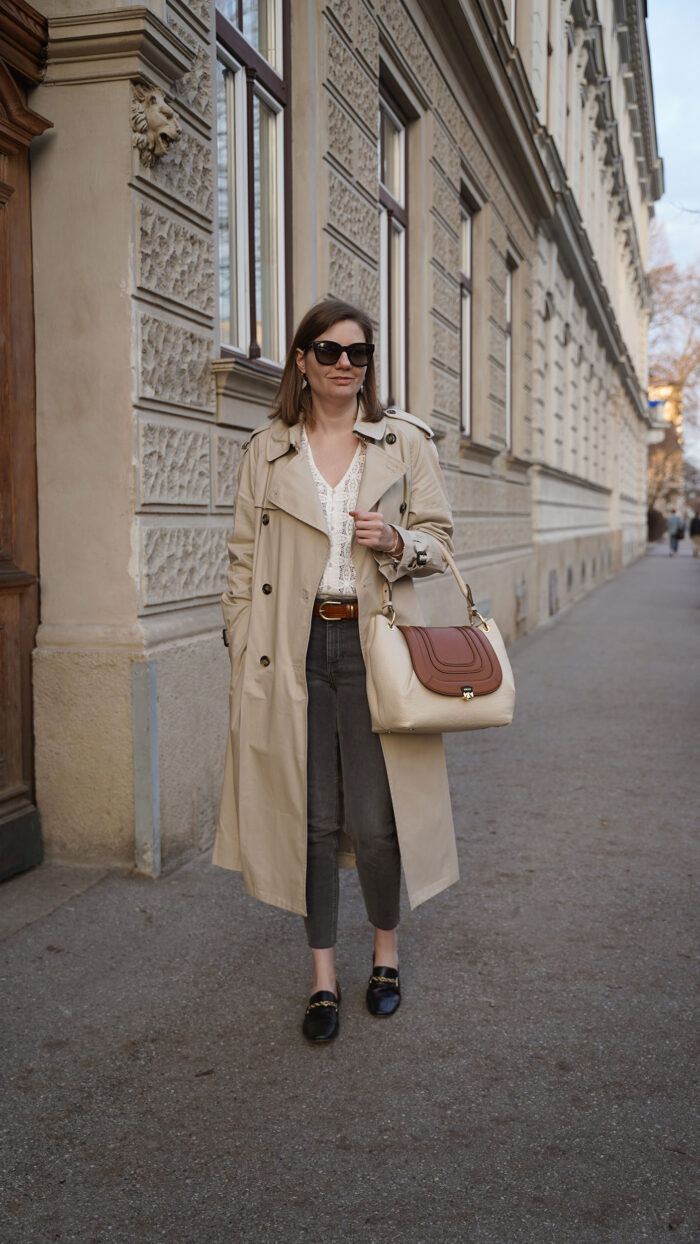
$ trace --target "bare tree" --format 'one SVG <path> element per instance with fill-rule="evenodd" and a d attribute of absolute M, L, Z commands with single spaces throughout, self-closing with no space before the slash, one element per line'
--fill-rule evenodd
<path fill-rule="evenodd" d="M 649 341 L 649 368 L 652 381 L 677 383 L 682 386 L 684 423 L 697 425 L 700 402 L 700 266 L 694 264 L 681 268 L 673 261 L 663 227 L 657 222 L 653 223 L 651 237 L 649 278 L 652 292 L 652 316 Z"/>

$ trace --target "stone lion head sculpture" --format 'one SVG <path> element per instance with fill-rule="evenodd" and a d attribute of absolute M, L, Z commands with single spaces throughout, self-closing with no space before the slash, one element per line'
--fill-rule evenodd
<path fill-rule="evenodd" d="M 181 127 L 173 109 L 166 103 L 161 89 L 134 83 L 132 97 L 131 117 L 133 132 L 133 146 L 139 149 L 141 160 L 147 167 L 153 167 L 156 161 L 167 153 L 172 145 L 181 139 Z"/>

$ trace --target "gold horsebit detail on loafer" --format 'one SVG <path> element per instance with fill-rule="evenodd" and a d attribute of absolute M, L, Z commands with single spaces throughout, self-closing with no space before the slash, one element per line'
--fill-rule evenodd
<path fill-rule="evenodd" d="M 307 1014 L 313 1009 L 321 1007 L 331 1007 L 338 1011 L 338 1002 L 327 1000 L 323 1000 L 310 1004 L 307 1008 Z"/>
<path fill-rule="evenodd" d="M 370 979 L 370 983 L 374 982 L 379 983 L 387 983 L 398 986 L 398 976 L 394 977 L 377 976 L 373 975 Z"/>

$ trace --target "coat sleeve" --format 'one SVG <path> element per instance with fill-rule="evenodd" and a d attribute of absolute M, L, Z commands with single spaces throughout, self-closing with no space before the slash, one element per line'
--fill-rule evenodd
<path fill-rule="evenodd" d="M 374 552 L 378 568 L 389 583 L 404 576 L 421 577 L 443 572 L 446 566 L 443 555 L 443 548 L 452 551 L 451 537 L 453 530 L 452 518 L 435 444 L 422 436 L 415 443 L 412 458 L 409 509 L 405 527 L 393 524 L 403 541 L 403 554 L 397 563 L 383 551 Z"/>
<path fill-rule="evenodd" d="M 227 573 L 227 588 L 222 597 L 222 608 L 231 664 L 235 672 L 246 649 L 251 606 L 255 535 L 255 514 L 253 485 L 254 473 L 254 458 L 257 448 L 253 442 L 244 453 L 239 472 L 234 512 L 234 529 L 228 544 L 229 563 Z"/>

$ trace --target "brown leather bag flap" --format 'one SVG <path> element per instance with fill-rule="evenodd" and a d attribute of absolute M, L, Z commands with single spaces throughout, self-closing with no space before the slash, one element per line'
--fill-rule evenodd
<path fill-rule="evenodd" d="M 428 627 L 400 625 L 400 629 L 406 640 L 416 676 L 425 687 L 437 694 L 467 698 L 490 694 L 502 684 L 502 671 L 497 656 L 483 631 L 474 626 L 450 627 Z"/>

